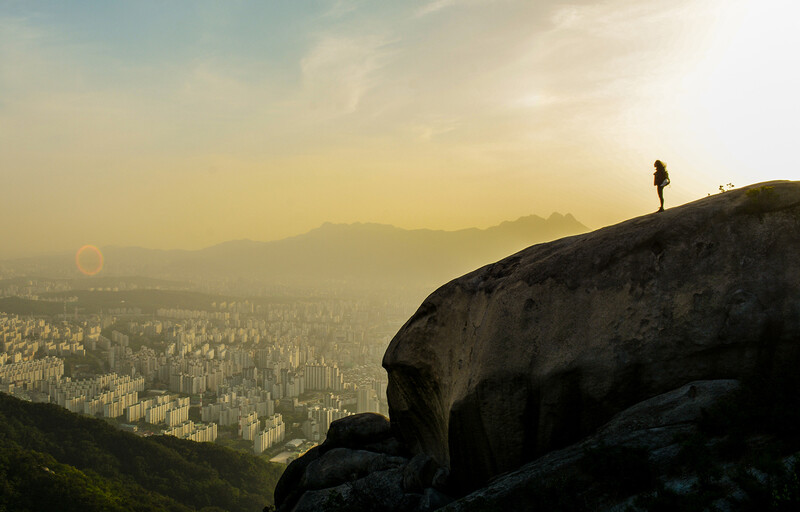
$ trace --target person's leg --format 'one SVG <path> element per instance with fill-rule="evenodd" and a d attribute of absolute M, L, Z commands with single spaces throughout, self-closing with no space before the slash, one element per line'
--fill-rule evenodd
<path fill-rule="evenodd" d="M 660 200 L 660 206 L 659 211 L 663 211 L 664 209 L 663 187 L 659 185 L 657 188 L 659 200 Z"/>

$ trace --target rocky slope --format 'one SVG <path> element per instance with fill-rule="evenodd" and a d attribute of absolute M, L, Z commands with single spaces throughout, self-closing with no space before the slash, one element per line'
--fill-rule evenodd
<path fill-rule="evenodd" d="M 538 245 L 450 282 L 432 294 L 393 339 L 382 362 L 389 373 L 388 397 L 393 430 L 413 453 L 425 452 L 450 471 L 454 493 L 478 488 L 491 477 L 518 467 L 524 462 L 585 436 L 626 407 L 694 380 L 743 377 L 762 365 L 789 360 L 797 354 L 800 331 L 800 202 L 800 182 L 776 182 L 737 190 L 586 234 Z"/>
<path fill-rule="evenodd" d="M 703 408 L 723 398 L 734 386 L 729 379 L 748 379 L 755 375 L 774 375 L 800 362 L 800 208 L 800 182 L 773 182 L 728 192 L 661 213 L 645 216 L 588 234 L 537 245 L 450 282 L 431 295 L 394 338 L 383 359 L 389 375 L 391 434 L 401 448 L 387 456 L 399 457 L 371 472 L 363 465 L 314 489 L 318 510 L 338 510 L 337 505 L 355 507 L 355 497 L 395 496 L 374 510 L 433 510 L 447 502 L 447 496 L 466 496 L 448 507 L 452 510 L 479 510 L 504 503 L 500 496 L 517 496 L 532 483 L 572 471 L 585 448 L 608 442 L 620 448 L 633 437 L 650 452 L 666 449 L 673 440 L 661 419 L 695 430 Z M 313 510 L 300 506 L 311 488 L 286 484 L 297 492 L 292 499 L 275 499 L 281 510 Z M 302 458 L 292 464 L 305 481 L 314 481 L 317 471 Z M 719 381 L 682 389 L 688 382 Z M 627 437 L 612 433 L 637 433 Z"/>

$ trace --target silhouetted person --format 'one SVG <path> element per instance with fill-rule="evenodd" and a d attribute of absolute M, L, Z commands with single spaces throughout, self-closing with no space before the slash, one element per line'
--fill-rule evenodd
<path fill-rule="evenodd" d="M 664 212 L 664 205 L 663 190 L 670 182 L 665 163 L 659 160 L 655 160 L 654 166 L 656 170 L 654 173 L 654 184 L 657 188 L 658 195 L 660 202 L 660 207 L 657 212 Z"/>

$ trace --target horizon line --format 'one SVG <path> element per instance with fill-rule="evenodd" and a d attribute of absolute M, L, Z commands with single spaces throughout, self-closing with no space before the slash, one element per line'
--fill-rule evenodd
<path fill-rule="evenodd" d="M 376 226 L 387 227 L 410 232 L 426 231 L 450 233 L 473 230 L 483 231 L 498 227 L 504 224 L 513 223 L 533 217 L 548 221 L 555 216 L 572 219 L 591 231 L 598 228 L 592 228 L 576 218 L 572 213 L 561 214 L 555 210 L 546 217 L 535 214 L 524 215 L 512 220 L 504 220 L 484 228 L 474 226 L 456 229 L 416 228 L 408 228 L 386 223 L 366 221 L 342 222 L 325 221 L 315 227 L 297 234 L 269 240 L 256 240 L 249 238 L 230 239 L 193 249 L 181 248 L 156 248 L 139 245 L 118 245 L 114 244 L 94 245 L 103 251 L 110 249 L 138 249 L 148 251 L 173 252 L 194 252 L 201 251 L 227 244 L 239 242 L 249 242 L 264 244 L 282 241 L 304 236 L 327 226 Z M 73 254 L 75 250 L 63 248 L 63 249 L 30 253 L 17 256 L 0 256 L 0 262 L 9 262 L 46 257 L 60 257 Z"/>

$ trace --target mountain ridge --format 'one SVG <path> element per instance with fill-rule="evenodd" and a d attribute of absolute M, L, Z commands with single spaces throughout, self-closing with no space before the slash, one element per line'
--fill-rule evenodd
<path fill-rule="evenodd" d="M 268 284 L 292 286 L 312 286 L 325 285 L 367 287 L 431 287 L 478 266 L 489 263 L 530 245 L 588 231 L 587 227 L 568 214 L 553 213 L 547 218 L 531 215 L 485 228 L 467 228 L 454 231 L 423 229 L 410 230 L 380 223 L 325 223 L 303 234 L 272 241 L 232 240 L 194 251 L 179 249 L 166 250 L 135 247 L 106 246 L 102 248 L 105 259 L 105 267 L 100 275 L 136 275 L 163 279 L 197 281 L 240 279 Z M 50 267 L 60 265 L 61 272 L 76 271 L 72 255 L 46 259 Z"/>
<path fill-rule="evenodd" d="M 541 221 L 564 220 L 575 223 L 588 232 L 589 228 L 578 221 L 571 213 L 563 214 L 554 211 L 546 218 L 533 214 L 519 217 L 514 220 L 508 220 L 502 221 L 498 224 L 486 228 L 470 227 L 451 230 L 430 228 L 405 228 L 386 223 L 362 221 L 347 223 L 326 221 L 314 228 L 302 233 L 272 240 L 257 240 L 246 238 L 227 240 L 197 249 L 187 249 L 177 248 L 169 249 L 145 247 L 138 245 L 105 245 L 101 246 L 101 251 L 116 250 L 143 251 L 157 253 L 179 253 L 183 254 L 204 251 L 232 244 L 248 244 L 261 245 L 301 238 L 324 229 L 332 227 L 361 227 L 370 226 L 383 227 L 404 232 L 425 232 L 448 233 L 475 232 L 486 231 L 532 219 Z M 71 251 L 48 251 L 42 253 L 29 256 L 6 258 L 0 258 L 0 260 L 5 262 L 69 256 L 75 256 Z"/>

